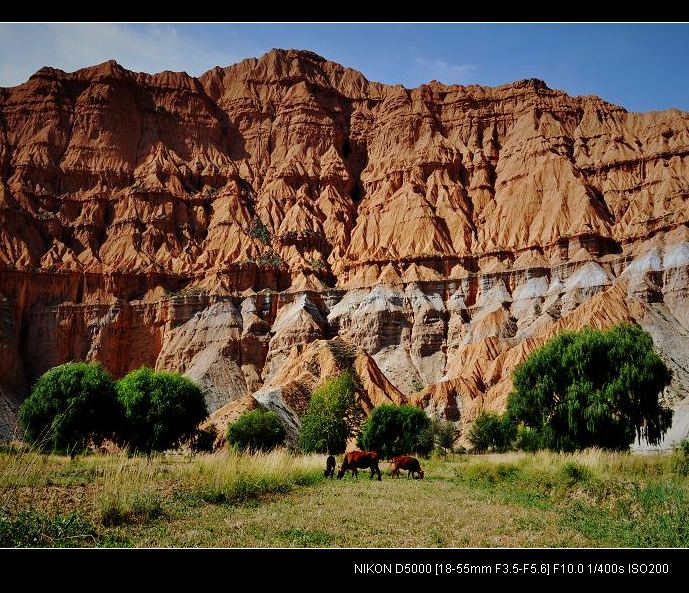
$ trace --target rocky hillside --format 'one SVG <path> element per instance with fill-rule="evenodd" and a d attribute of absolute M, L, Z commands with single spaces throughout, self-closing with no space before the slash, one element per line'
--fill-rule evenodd
<path fill-rule="evenodd" d="M 676 375 L 667 396 L 678 409 L 672 440 L 689 431 L 689 307 L 689 114 L 675 110 L 637 114 L 594 97 L 571 97 L 534 78 L 499 87 L 448 86 L 435 82 L 411 90 L 367 81 L 363 75 L 308 52 L 275 50 L 260 58 L 209 71 L 197 79 L 183 73 L 137 74 L 110 62 L 71 73 L 44 67 L 21 86 L 0 90 L 0 433 L 11 434 L 16 408 L 31 384 L 47 368 L 72 359 L 100 360 L 116 377 L 142 365 L 183 371 L 205 386 L 210 409 L 250 407 L 254 392 L 264 405 L 298 365 L 294 360 L 317 341 L 318 356 L 325 356 L 322 340 L 354 343 L 378 399 L 410 399 L 465 426 L 481 408 L 500 409 L 510 389 L 510 371 L 533 349 L 560 329 L 634 320 L 650 331 Z"/>

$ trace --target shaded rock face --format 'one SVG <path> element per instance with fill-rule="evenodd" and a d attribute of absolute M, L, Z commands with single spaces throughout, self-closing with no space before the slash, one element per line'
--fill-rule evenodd
<path fill-rule="evenodd" d="M 157 368 L 182 372 L 194 380 L 204 389 L 208 410 L 212 412 L 233 400 L 238 399 L 253 390 L 257 374 L 256 367 L 260 368 L 265 357 L 267 342 L 257 354 L 254 347 L 256 343 L 261 341 L 259 336 L 245 336 L 243 329 L 243 318 L 238 308 L 230 301 L 220 301 L 204 309 L 182 324 L 169 330 L 165 336 L 165 341 L 156 362 Z"/>
<path fill-rule="evenodd" d="M 0 435 L 11 434 L 17 407 L 34 380 L 49 367 L 71 360 L 99 360 L 117 377 L 142 365 L 183 371 L 203 385 L 211 411 L 231 406 L 231 418 L 249 401 L 278 402 L 297 423 L 300 410 L 288 402 L 278 379 L 287 365 L 314 344 L 340 336 L 365 352 L 379 382 L 387 382 L 426 409 L 466 425 L 482 408 L 501 409 L 509 392 L 511 369 L 548 337 L 562 329 L 634 320 L 649 330 L 676 374 L 666 397 L 680 410 L 685 409 L 689 273 L 689 114 L 674 110 L 636 115 L 596 97 L 570 97 L 534 79 L 494 88 L 430 84 L 413 89 L 368 82 L 362 75 L 308 52 L 277 50 L 194 78 L 182 73 L 134 74 L 111 62 L 70 73 L 44 67 L 21 86 L 0 90 Z M 686 418 L 673 429 L 673 440 L 686 432 Z"/>

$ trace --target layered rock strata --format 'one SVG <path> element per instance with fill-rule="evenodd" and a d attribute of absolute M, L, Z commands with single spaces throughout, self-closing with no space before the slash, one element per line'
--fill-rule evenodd
<path fill-rule="evenodd" d="M 594 97 L 571 97 L 534 79 L 493 88 L 432 83 L 412 89 L 369 82 L 363 75 L 308 52 L 276 49 L 266 55 L 193 78 L 183 73 L 135 74 L 112 62 L 70 73 L 44 67 L 19 87 L 0 89 L 0 436 L 11 436 L 17 408 L 33 381 L 49 367 L 70 360 L 99 360 L 117 377 L 142 365 L 183 371 L 203 385 L 211 411 L 274 402 L 297 358 L 311 347 L 340 336 L 376 367 L 369 392 L 397 393 L 466 427 L 482 408 L 501 409 L 509 392 L 511 369 L 536 347 L 559 330 L 632 320 L 647 328 L 676 374 L 666 396 L 678 410 L 670 441 L 687 433 L 689 240 L 689 114 L 675 110 L 637 114 Z M 289 407 L 288 416 L 298 419 L 299 407 Z"/>

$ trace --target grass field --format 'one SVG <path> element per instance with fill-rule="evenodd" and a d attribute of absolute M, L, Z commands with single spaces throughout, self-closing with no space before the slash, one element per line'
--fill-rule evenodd
<path fill-rule="evenodd" d="M 359 479 L 327 480 L 322 477 L 323 456 L 294 457 L 283 451 L 254 456 L 231 453 L 203 456 L 165 455 L 148 460 L 124 455 L 88 456 L 72 461 L 65 457 L 18 452 L 0 452 L 0 546 L 146 546 L 307 547 L 374 546 L 378 547 L 599 546 L 689 546 L 689 484 L 687 459 L 679 455 L 634 455 L 589 451 L 573 455 L 542 453 L 450 457 L 423 461 L 426 480 L 392 479 L 383 463 L 383 482 L 371 481 L 361 472 Z"/>

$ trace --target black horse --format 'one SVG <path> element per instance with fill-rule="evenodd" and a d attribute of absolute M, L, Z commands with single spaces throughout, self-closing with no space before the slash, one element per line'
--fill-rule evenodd
<path fill-rule="evenodd" d="M 328 455 L 326 462 L 326 467 L 324 471 L 324 476 L 327 477 L 334 478 L 335 472 L 336 462 L 336 458 L 332 455 Z"/>

